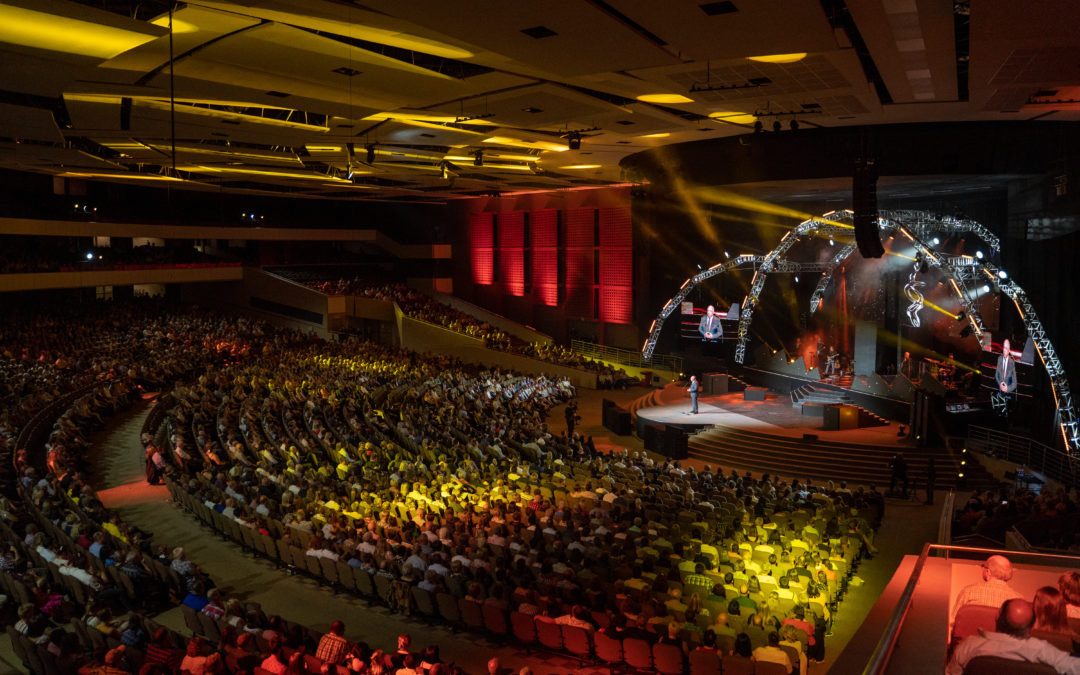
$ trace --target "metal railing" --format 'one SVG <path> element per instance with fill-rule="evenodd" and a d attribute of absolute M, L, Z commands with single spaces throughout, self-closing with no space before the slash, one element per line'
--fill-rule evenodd
<path fill-rule="evenodd" d="M 941 554 L 948 560 L 951 553 L 990 555 L 1007 553 L 1011 560 L 1031 561 L 1044 564 L 1058 564 L 1071 567 L 1076 565 L 1077 557 L 1073 556 L 1011 551 L 970 547 L 933 544 L 926 542 L 889 622 L 864 670 L 862 675 L 883 675 L 886 671 L 892 654 L 895 648 L 914 593 L 927 559 L 932 553 Z"/>
<path fill-rule="evenodd" d="M 612 362 L 632 367 L 651 368 L 679 373 L 683 372 L 683 357 L 669 354 L 654 354 L 648 359 L 644 358 L 641 352 L 612 347 L 579 340 L 571 340 L 571 349 L 589 358 Z"/>
<path fill-rule="evenodd" d="M 1076 483 L 1076 477 L 1073 465 L 1074 459 L 1062 451 L 1026 437 L 970 424 L 967 439 L 967 448 L 1019 465 L 1023 465 L 1029 470 L 1040 473 L 1070 487 Z"/>

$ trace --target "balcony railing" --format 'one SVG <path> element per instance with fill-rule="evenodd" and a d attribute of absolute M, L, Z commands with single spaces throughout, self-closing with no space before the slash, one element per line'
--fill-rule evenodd
<path fill-rule="evenodd" d="M 1077 479 L 1075 459 L 1060 450 L 1043 444 L 1026 437 L 970 424 L 967 439 L 967 448 L 1025 467 L 1029 470 L 1045 475 L 1067 486 L 1075 486 Z"/>
<path fill-rule="evenodd" d="M 647 369 L 651 368 L 679 373 L 683 372 L 683 357 L 669 354 L 653 354 L 650 359 L 643 358 L 641 352 L 622 349 L 579 340 L 571 340 L 571 349 L 589 358 L 615 363 L 627 366 Z"/>

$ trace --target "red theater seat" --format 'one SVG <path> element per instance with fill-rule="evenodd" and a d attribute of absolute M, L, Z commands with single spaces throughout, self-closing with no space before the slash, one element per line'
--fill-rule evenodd
<path fill-rule="evenodd" d="M 981 629 L 993 631 L 1000 608 L 980 605 L 966 605 L 957 612 L 952 631 L 951 642 L 953 646 L 965 637 L 976 634 Z"/>

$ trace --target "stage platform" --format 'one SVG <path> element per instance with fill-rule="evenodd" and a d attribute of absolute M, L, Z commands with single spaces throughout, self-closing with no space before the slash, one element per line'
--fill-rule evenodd
<path fill-rule="evenodd" d="M 671 386 L 662 393 L 659 405 L 637 409 L 638 429 L 644 424 L 657 424 L 672 425 L 688 431 L 715 426 L 727 427 L 762 434 L 802 439 L 804 434 L 816 434 L 821 439 L 836 443 L 902 447 L 910 447 L 914 443 L 907 437 L 897 438 L 898 425 L 894 421 L 885 426 L 833 431 L 827 431 L 822 428 L 823 422 L 820 416 L 803 415 L 800 409 L 793 406 L 788 396 L 769 391 L 765 401 L 747 401 L 743 399 L 743 391 L 714 396 L 699 397 L 699 414 L 689 415 L 690 401 L 684 387 Z"/>

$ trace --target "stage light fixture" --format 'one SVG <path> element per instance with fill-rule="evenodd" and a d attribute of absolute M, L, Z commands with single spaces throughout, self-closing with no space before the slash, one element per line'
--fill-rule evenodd
<path fill-rule="evenodd" d="M 775 120 L 772 126 L 774 132 L 778 132 L 782 130 L 782 126 L 779 120 Z"/>
<path fill-rule="evenodd" d="M 975 256 L 976 254 L 976 258 L 980 259 L 980 260 L 984 258 L 984 254 L 981 250 L 977 250 Z"/>
<path fill-rule="evenodd" d="M 789 123 L 789 127 L 791 131 L 798 131 L 799 127 L 797 120 L 793 118 L 794 119 L 791 119 Z"/>
<path fill-rule="evenodd" d="M 474 158 L 473 162 L 474 166 L 483 166 L 483 151 L 484 150 L 480 149 L 473 152 Z"/>
<path fill-rule="evenodd" d="M 960 337 L 965 338 L 969 337 L 972 333 L 972 329 L 970 325 L 967 325 L 960 333 Z"/>
<path fill-rule="evenodd" d="M 581 135 L 578 131 L 573 131 L 568 134 L 567 138 L 568 148 L 570 150 L 580 150 L 581 146 Z"/>
<path fill-rule="evenodd" d="M 984 285 L 981 289 L 983 293 L 989 293 L 991 289 L 992 288 L 988 285 Z"/>
<path fill-rule="evenodd" d="M 753 127 L 755 134 L 760 134 L 763 130 L 763 124 L 760 120 L 756 120 Z"/>
<path fill-rule="evenodd" d="M 365 146 L 366 154 L 366 161 L 369 165 L 375 163 L 375 144 L 368 144 Z"/>
<path fill-rule="evenodd" d="M 94 256 L 95 255 L 91 252 L 88 252 L 86 255 L 87 260 L 93 260 Z"/>
<path fill-rule="evenodd" d="M 965 319 L 967 315 L 966 316 L 966 311 L 962 310 L 957 315 L 957 317 L 956 318 L 958 322 L 963 322 Z"/>
<path fill-rule="evenodd" d="M 830 246 L 834 246 L 835 244 L 834 240 L 830 238 L 829 242 Z"/>
<path fill-rule="evenodd" d="M 795 275 L 794 279 L 797 284 L 799 281 L 799 276 L 797 275 Z"/>
<path fill-rule="evenodd" d="M 1003 270 L 999 270 L 998 274 L 998 278 L 1004 280 L 1007 278 L 1007 273 Z"/>
<path fill-rule="evenodd" d="M 940 240 L 938 237 L 934 237 L 932 241 L 935 246 L 940 244 Z"/>

